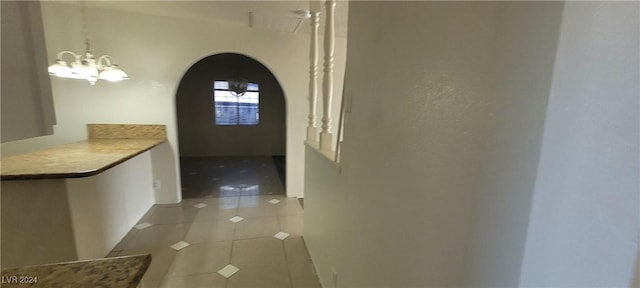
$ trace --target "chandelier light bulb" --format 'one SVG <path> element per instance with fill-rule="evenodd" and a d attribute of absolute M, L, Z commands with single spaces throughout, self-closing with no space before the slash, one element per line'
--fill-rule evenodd
<path fill-rule="evenodd" d="M 78 79 L 86 79 L 86 67 L 79 61 L 73 61 L 75 62 L 71 63 L 70 71 L 71 73 L 65 78 Z"/>
<path fill-rule="evenodd" d="M 50 66 L 49 65 L 48 71 L 49 75 L 66 78 L 70 73 L 71 75 L 71 69 L 67 64 L 66 62 L 61 60 L 62 59 L 57 59 L 55 63 Z"/>
<path fill-rule="evenodd" d="M 99 79 L 105 80 L 107 81 L 114 82 L 123 80 L 128 79 L 128 75 L 117 66 L 119 65 L 113 64 L 112 66 L 106 67 L 105 68 L 100 74 L 98 78 Z"/>

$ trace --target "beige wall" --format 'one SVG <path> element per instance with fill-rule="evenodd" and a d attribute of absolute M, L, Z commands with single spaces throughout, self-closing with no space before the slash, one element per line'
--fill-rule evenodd
<path fill-rule="evenodd" d="M 203 57 L 222 52 L 237 52 L 251 56 L 265 65 L 272 71 L 282 86 L 287 102 L 287 191 L 290 196 L 303 195 L 304 140 L 306 132 L 307 114 L 309 36 L 256 29 L 220 22 L 206 22 L 87 8 L 87 26 L 93 52 L 97 55 L 110 53 L 129 75 L 129 80 L 117 83 L 100 82 L 94 87 L 85 82 L 65 79 L 51 79 L 57 118 L 54 135 L 2 144 L 3 156 L 15 154 L 69 142 L 86 139 L 86 123 L 116 123 L 161 124 L 167 125 L 169 148 L 163 154 L 153 153 L 153 178 L 162 180 L 161 187 L 156 193 L 158 203 L 167 203 L 179 201 L 180 193 L 177 131 L 175 111 L 175 94 L 180 80 L 188 68 Z M 60 50 L 84 51 L 81 8 L 55 2 L 43 2 L 42 6 L 47 46 L 50 62 Z M 343 77 L 346 41 L 338 38 L 336 48 L 336 91 L 342 91 L 341 85 Z M 337 119 L 337 108 L 333 111 Z"/>

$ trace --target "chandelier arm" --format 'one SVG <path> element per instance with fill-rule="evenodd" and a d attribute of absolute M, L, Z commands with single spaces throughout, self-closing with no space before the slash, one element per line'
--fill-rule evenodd
<path fill-rule="evenodd" d="M 75 61 L 76 60 L 77 60 L 82 56 L 67 50 L 66 50 L 59 52 L 57 55 L 57 59 L 59 60 L 63 59 L 62 58 L 65 54 L 69 54 L 73 55 Z"/>
<path fill-rule="evenodd" d="M 115 62 L 112 56 L 111 56 L 107 54 L 101 56 L 97 59 L 96 64 L 101 68 L 105 67 L 109 67 L 113 66 L 114 62 Z M 103 61 L 107 63 L 103 64 Z"/>

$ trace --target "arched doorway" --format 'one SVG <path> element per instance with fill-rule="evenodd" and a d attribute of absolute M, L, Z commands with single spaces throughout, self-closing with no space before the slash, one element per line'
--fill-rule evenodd
<path fill-rule="evenodd" d="M 284 93 L 275 76 L 261 63 L 250 57 L 235 53 L 222 53 L 203 58 L 190 67 L 181 80 L 177 90 L 176 101 L 180 163 L 183 190 L 182 197 L 187 198 L 285 194 L 286 108 Z M 243 78 L 248 81 L 247 93 L 239 95 L 230 92 L 229 79 Z"/>

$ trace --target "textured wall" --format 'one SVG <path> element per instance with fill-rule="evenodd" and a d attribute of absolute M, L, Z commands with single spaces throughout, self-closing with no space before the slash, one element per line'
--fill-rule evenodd
<path fill-rule="evenodd" d="M 490 121 L 486 132 L 483 155 L 479 173 L 482 180 L 473 190 L 473 232 L 470 245 L 469 274 L 466 285 L 488 287 L 514 287 L 518 285 L 522 255 L 524 250 L 531 199 L 534 189 L 547 103 L 552 79 L 557 42 L 563 6 L 561 2 L 514 2 L 503 2 L 499 6 L 497 33 L 494 43 L 494 91 L 490 101 Z"/>
<path fill-rule="evenodd" d="M 231 53 L 225 53 L 207 57 L 194 64 L 183 77 L 178 88 L 176 102 L 179 140 L 180 144 L 180 156 L 232 156 L 255 155 L 285 155 L 286 149 L 286 105 L 283 91 L 274 75 L 263 65 L 256 61 L 245 56 Z M 254 83 L 258 83 L 260 89 L 259 118 L 259 125 L 221 126 L 215 124 L 215 110 L 212 98 L 213 80 L 225 80 L 237 74 Z"/>
<path fill-rule="evenodd" d="M 352 112 L 346 115 L 346 121 L 341 174 L 332 175 L 323 157 L 307 154 L 305 217 L 305 237 L 325 287 L 333 287 L 332 269 L 337 272 L 337 287 L 457 287 L 467 285 L 485 285 L 495 287 L 511 287 L 517 285 L 521 255 L 525 238 L 529 199 L 532 194 L 545 106 L 549 89 L 561 4 L 528 4 L 514 5 L 491 2 L 350 2 L 346 92 L 353 95 Z M 491 171 L 484 172 L 489 162 Z"/>
<path fill-rule="evenodd" d="M 567 2 L 564 12 L 547 114 L 540 163 L 538 171 L 520 284 L 527 287 L 628 287 L 631 283 L 640 235 L 640 161 L 640 101 L 640 58 L 640 4 L 636 2 Z"/>
<path fill-rule="evenodd" d="M 325 287 L 590 287 L 625 287 L 631 284 L 638 246 L 639 192 L 638 31 L 638 3 L 530 2 L 350 2 L 350 15 L 346 91 L 353 96 L 352 113 L 347 113 L 341 170 L 309 147 L 306 162 L 305 239 Z"/>

